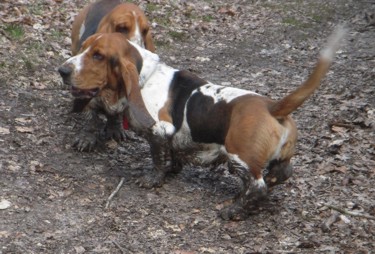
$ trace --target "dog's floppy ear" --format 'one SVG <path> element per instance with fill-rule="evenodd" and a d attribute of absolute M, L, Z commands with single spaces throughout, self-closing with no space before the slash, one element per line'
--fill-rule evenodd
<path fill-rule="evenodd" d="M 125 59 L 120 60 L 121 70 L 121 75 L 126 92 L 126 95 L 128 100 L 130 119 L 134 119 L 142 128 L 151 128 L 155 124 L 155 120 L 151 116 L 145 106 L 141 93 L 139 85 L 139 75 L 135 65 Z"/>
<path fill-rule="evenodd" d="M 151 33 L 151 29 L 148 29 L 148 30 L 145 36 L 144 40 L 145 48 L 150 51 L 153 52 L 155 52 L 155 48 L 152 37 Z"/>

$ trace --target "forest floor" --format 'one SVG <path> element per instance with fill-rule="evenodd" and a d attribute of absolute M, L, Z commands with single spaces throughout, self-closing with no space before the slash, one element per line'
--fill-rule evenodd
<path fill-rule="evenodd" d="M 81 124 L 70 111 L 73 100 L 68 88 L 64 86 L 56 70 L 70 55 L 70 33 L 72 20 L 86 2 L 75 0 L 2 0 L 0 6 L 0 253 L 172 253 L 179 254 L 202 253 L 374 253 L 375 247 L 375 42 L 375 1 L 341 0 L 283 0 L 235 0 L 231 1 L 217 0 L 192 1 L 150 0 L 133 1 L 144 9 L 151 23 L 158 53 L 163 61 L 176 68 L 189 70 L 214 83 L 252 90 L 275 99 L 281 98 L 304 81 L 316 62 L 319 51 L 337 24 L 345 22 L 349 30 L 347 37 L 320 89 L 293 115 L 299 130 L 299 141 L 293 161 L 295 173 L 286 183 L 275 188 L 259 210 L 243 222 L 224 221 L 218 215 L 224 200 L 233 196 L 233 187 L 224 166 L 213 170 L 199 167 L 185 167 L 181 173 L 168 179 L 163 187 L 151 190 L 141 188 L 134 182 L 151 164 L 149 148 L 144 140 L 104 143 L 92 152 L 78 152 L 71 146 Z M 107 199 L 123 176 L 124 184 L 106 209 Z"/>

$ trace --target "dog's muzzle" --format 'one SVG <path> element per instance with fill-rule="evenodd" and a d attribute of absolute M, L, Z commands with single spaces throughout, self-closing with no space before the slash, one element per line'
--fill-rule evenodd
<path fill-rule="evenodd" d="M 99 88 L 87 89 L 80 89 L 74 86 L 71 86 L 71 92 L 74 97 L 80 98 L 85 99 L 83 98 L 89 99 L 94 97 L 98 95 L 100 90 Z"/>

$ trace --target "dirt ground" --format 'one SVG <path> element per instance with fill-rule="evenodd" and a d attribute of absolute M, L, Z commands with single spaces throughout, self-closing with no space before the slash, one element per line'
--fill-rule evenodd
<path fill-rule="evenodd" d="M 280 98 L 296 87 L 307 77 L 315 63 L 320 49 L 335 25 L 344 22 L 350 28 L 347 38 L 321 88 L 293 116 L 297 123 L 300 135 L 296 154 L 293 160 L 295 174 L 284 184 L 274 189 L 262 206 L 245 221 L 235 222 L 222 220 L 218 215 L 224 201 L 233 196 L 235 188 L 224 166 L 214 169 L 185 167 L 181 173 L 168 179 L 162 188 L 151 190 L 140 188 L 135 182 L 151 165 L 150 154 L 145 140 L 128 141 L 118 144 L 113 141 L 102 144 L 93 152 L 76 152 L 71 145 L 81 124 L 76 116 L 70 113 L 72 98 L 67 87 L 63 86 L 56 69 L 70 54 L 70 32 L 72 19 L 86 1 L 63 0 L 2 0 L 0 6 L 0 253 L 173 253 L 177 254 L 204 253 L 374 253 L 375 247 L 375 131 L 375 2 L 358 0 L 284 0 L 185 1 L 161 0 L 134 1 L 144 9 L 152 25 L 158 53 L 163 61 L 177 68 L 187 69 L 217 84 L 246 88 L 274 98 Z M 124 184 L 106 210 L 107 198 L 116 187 L 121 177 L 125 178 Z"/>

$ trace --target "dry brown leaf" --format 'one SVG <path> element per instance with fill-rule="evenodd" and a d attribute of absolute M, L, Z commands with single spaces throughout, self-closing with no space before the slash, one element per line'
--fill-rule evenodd
<path fill-rule="evenodd" d="M 33 133 L 34 129 L 31 127 L 16 126 L 16 130 L 19 132 L 24 133 Z"/>
<path fill-rule="evenodd" d="M 26 123 L 30 123 L 31 121 L 32 120 L 27 118 L 21 117 L 19 118 L 17 118 L 14 120 L 18 123 L 25 124 Z"/>
<path fill-rule="evenodd" d="M 9 128 L 0 127 L 0 134 L 9 134 L 10 133 Z"/>
<path fill-rule="evenodd" d="M 341 134 L 345 133 L 349 130 L 347 129 L 346 128 L 333 125 L 331 129 L 333 130 L 331 131 Z"/>

